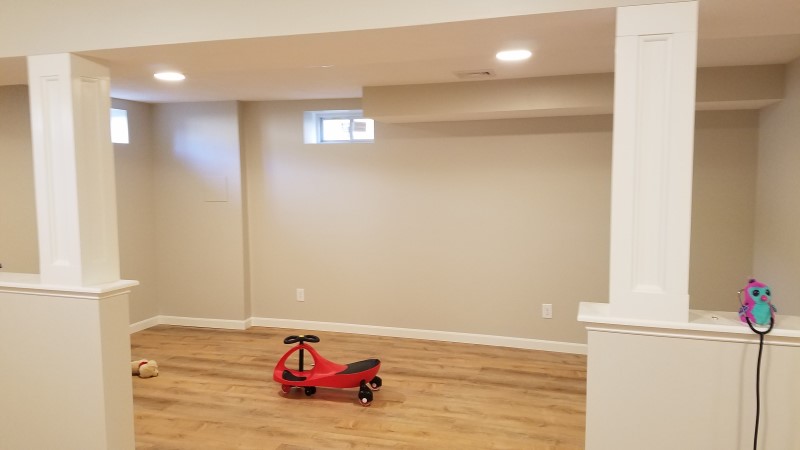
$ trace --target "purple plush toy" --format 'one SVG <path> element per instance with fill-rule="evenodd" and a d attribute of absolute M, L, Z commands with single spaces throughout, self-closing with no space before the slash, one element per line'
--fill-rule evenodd
<path fill-rule="evenodd" d="M 740 309 L 739 314 L 741 321 L 746 323 L 748 318 L 751 323 L 762 325 L 769 325 L 774 318 L 774 314 L 777 310 L 771 302 L 771 291 L 769 286 L 750 278 L 749 282 L 742 291 L 744 294 L 744 300 Z"/>

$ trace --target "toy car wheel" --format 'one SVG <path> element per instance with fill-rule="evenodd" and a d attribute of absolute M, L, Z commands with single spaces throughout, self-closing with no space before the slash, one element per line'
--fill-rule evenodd
<path fill-rule="evenodd" d="M 382 385 L 382 380 L 380 377 L 376 376 L 369 383 L 372 390 L 380 390 L 380 389 Z"/>
<path fill-rule="evenodd" d="M 305 387 L 304 391 L 306 396 L 310 396 L 314 395 L 316 391 L 316 387 L 310 386 L 309 387 Z"/>
<path fill-rule="evenodd" d="M 372 401 L 372 394 L 371 392 L 367 395 L 365 395 L 361 393 L 359 393 L 359 399 L 362 406 L 366 407 L 371 405 Z"/>
<path fill-rule="evenodd" d="M 283 384 L 281 387 L 283 393 L 288 393 L 291 391 L 292 387 L 293 386 Z"/>
<path fill-rule="evenodd" d="M 373 393 L 367 385 L 365 381 L 361 381 L 358 397 L 360 402 L 362 406 L 368 406 L 372 403 L 373 397 Z"/>

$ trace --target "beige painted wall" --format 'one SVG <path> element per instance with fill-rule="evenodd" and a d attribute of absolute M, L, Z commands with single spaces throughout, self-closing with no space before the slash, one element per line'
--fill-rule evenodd
<path fill-rule="evenodd" d="M 153 132 L 155 156 L 155 231 L 157 286 L 161 314 L 186 317 L 245 320 L 245 270 L 238 102 L 213 102 L 209 103 L 153 104 Z"/>
<path fill-rule="evenodd" d="M 578 300 L 603 298 L 607 293 L 610 183 L 611 117 L 607 116 L 391 125 L 377 124 L 375 144 L 310 145 L 302 142 L 303 110 L 356 107 L 358 102 L 278 102 L 246 104 L 245 113 L 246 147 L 249 171 L 252 258 L 253 316 L 363 324 L 580 342 L 584 331 L 576 322 Z M 540 319 L 541 303 L 554 303 L 554 320 Z M 305 288 L 305 303 L 295 302 L 295 288 Z"/>
<path fill-rule="evenodd" d="M 758 141 L 758 111 L 730 111 L 726 112 L 699 112 L 696 117 L 696 122 L 691 241 L 690 274 L 690 308 L 695 309 L 733 311 L 738 309 L 737 291 L 743 287 L 752 273 L 752 250 L 755 216 L 749 213 L 755 209 L 755 182 Z"/>
<path fill-rule="evenodd" d="M 130 295 L 130 321 L 134 323 L 159 315 L 159 307 L 156 286 L 155 194 L 154 189 L 154 156 L 152 136 L 152 105 L 142 103 L 113 99 L 111 107 L 127 110 L 130 144 L 114 144 L 115 155 L 117 204 L 121 278 L 140 281 L 140 285 L 133 289 Z"/>
<path fill-rule="evenodd" d="M 765 109 L 761 112 L 757 186 L 757 207 L 749 212 L 755 216 L 754 272 L 759 279 L 771 285 L 775 302 L 781 314 L 800 315 L 800 226 L 800 60 L 796 60 L 788 66 L 786 77 L 786 97 L 781 103 Z"/>
<path fill-rule="evenodd" d="M 312 145 L 302 144 L 302 112 L 309 109 L 356 108 L 358 100 L 245 103 L 242 109 L 234 102 L 150 106 L 132 102 L 114 102 L 129 109 L 132 143 L 116 147 L 122 276 L 143 282 L 131 297 L 131 322 L 137 322 L 159 314 L 237 320 L 252 316 L 379 325 L 581 342 L 585 333 L 575 321 L 578 300 L 606 301 L 611 122 L 609 116 L 525 119 L 420 124 L 379 124 L 376 144 Z M 734 215 L 731 211 L 753 208 L 757 126 L 756 112 L 699 112 L 697 122 L 690 292 L 694 309 L 735 310 L 735 292 L 752 272 L 754 215 Z M 25 215 L 33 226 L 20 228 L 19 235 L 35 227 L 31 181 L 30 202 L 15 202 L 18 213 L 3 211 L 2 218 Z M 219 187 L 220 177 L 226 177 L 228 202 L 205 202 Z M 250 221 L 242 221 L 246 214 L 240 176 L 240 167 L 246 167 Z M 541 302 L 554 303 L 554 320 L 539 319 Z M 295 288 L 306 288 L 306 303 L 295 302 Z M 25 253 L 35 254 L 35 233 L 27 241 Z M 240 130 L 248 159 L 239 158 Z M 553 286 L 559 295 L 542 294 L 542 286 Z"/>
<path fill-rule="evenodd" d="M 416 124 L 377 124 L 375 144 L 313 145 L 302 143 L 302 111 L 359 107 L 357 101 L 246 103 L 244 112 L 250 210 L 253 316 L 365 324 L 508 336 L 585 343 L 585 330 L 575 321 L 579 300 L 607 300 L 611 137 L 611 116 L 571 117 Z M 741 173 L 752 169 L 755 119 L 751 113 L 699 113 L 697 187 L 701 195 L 695 203 L 704 226 L 716 227 L 723 212 L 714 205 L 738 202 L 743 190 L 730 191 L 727 178 L 715 175 L 715 171 Z M 697 245 L 693 280 L 706 271 L 713 282 L 697 285 L 698 308 L 707 308 L 706 292 L 724 283 L 743 266 L 748 274 L 752 224 L 731 230 L 731 238 L 741 245 L 727 247 L 725 239 Z M 730 160 L 730 170 L 709 163 L 721 158 L 731 142 L 724 137 L 724 128 L 745 127 L 735 133 L 738 158 Z M 540 319 L 541 303 L 554 303 L 554 320 Z M 296 288 L 305 288 L 305 303 L 295 301 Z M 699 236 L 715 232 L 701 229 Z"/>
<path fill-rule="evenodd" d="M 38 241 L 35 204 L 29 98 L 27 86 L 0 86 L 0 262 L 3 266 L 2 270 L 6 272 L 39 273 Z"/>

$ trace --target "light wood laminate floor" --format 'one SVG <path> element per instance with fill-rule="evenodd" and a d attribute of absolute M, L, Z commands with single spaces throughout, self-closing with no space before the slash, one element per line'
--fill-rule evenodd
<path fill-rule="evenodd" d="M 150 379 L 133 378 L 135 421 L 137 449 L 326 449 L 349 448 L 465 449 L 583 449 L 584 436 L 586 375 L 586 356 L 474 345 L 336 333 L 254 327 L 245 331 L 218 330 L 161 325 L 131 335 L 133 358 L 157 359 L 161 375 Z M 325 358 L 342 364 L 373 357 L 380 357 L 383 388 L 376 392 L 371 407 L 359 406 L 356 389 L 318 389 L 314 397 L 306 397 L 299 389 L 282 395 L 280 385 L 272 380 L 272 371 L 279 358 L 291 347 L 282 343 L 284 336 L 302 333 L 319 335 L 321 342 L 313 346 Z"/>

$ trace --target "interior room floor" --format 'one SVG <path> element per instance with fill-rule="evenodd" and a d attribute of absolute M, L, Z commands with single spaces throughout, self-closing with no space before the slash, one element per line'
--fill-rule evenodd
<path fill-rule="evenodd" d="M 486 346 L 326 332 L 314 332 L 322 341 L 312 346 L 325 358 L 341 364 L 374 357 L 381 358 L 382 389 L 375 392 L 372 406 L 362 407 L 357 400 L 357 389 L 320 389 L 311 397 L 296 389 L 286 395 L 272 378 L 273 367 L 290 346 L 282 343 L 284 337 L 309 331 L 254 327 L 245 331 L 207 329 L 161 325 L 131 335 L 133 359 L 157 359 L 160 376 L 148 379 L 133 377 L 136 449 L 285 449 L 390 448 L 437 449 L 583 449 L 584 440 L 586 384 L 586 356 Z"/>

